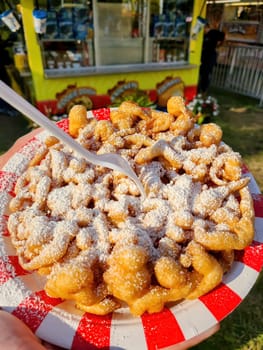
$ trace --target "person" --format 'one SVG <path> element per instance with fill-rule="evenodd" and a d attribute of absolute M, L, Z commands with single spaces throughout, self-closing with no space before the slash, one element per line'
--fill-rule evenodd
<path fill-rule="evenodd" d="M 6 311 L 0 310 L 0 327 L 1 331 L 0 336 L 0 350 L 58 350 L 62 350 L 62 348 L 56 346 L 43 341 L 36 337 L 32 331 L 21 321 L 16 317 Z"/>
<path fill-rule="evenodd" d="M 0 304 L 0 350 L 47 350 L 45 349 L 54 350 L 62 350 L 62 348 L 48 343 L 39 339 L 23 322 L 9 312 L 2 310 Z M 220 324 L 216 323 L 214 326 L 202 333 L 181 344 L 169 347 L 169 350 L 185 350 L 200 343 L 217 332 L 220 328 Z M 17 152 L 20 148 L 37 134 L 42 129 L 38 128 L 19 138 L 8 151 L 0 156 L 0 171 L 8 160 L 8 159 Z"/>
<path fill-rule="evenodd" d="M 0 32 L 0 58 L 1 56 L 0 63 L 0 79 L 4 81 L 7 85 L 11 86 L 11 79 L 9 75 L 6 67 L 11 65 L 14 63 L 12 58 L 9 52 L 9 50 L 13 45 L 17 37 L 16 33 L 11 33 L 5 40 L 1 33 Z"/>
<path fill-rule="evenodd" d="M 213 69 L 217 62 L 217 48 L 224 42 L 225 38 L 225 33 L 219 30 L 216 23 L 211 26 L 207 23 L 204 29 L 204 36 L 201 57 L 201 62 L 199 74 L 198 93 L 205 97 L 207 93 L 210 86 Z"/>
<path fill-rule="evenodd" d="M 8 66 L 11 67 L 14 63 L 13 59 L 10 54 L 9 50 L 12 46 L 17 37 L 16 33 L 11 33 L 5 40 L 0 32 L 0 80 L 1 80 L 7 84 L 8 86 L 12 87 L 12 80 L 7 68 Z M 1 113 L 12 116 L 17 116 L 18 112 L 8 104 L 2 99 L 0 97 L 0 113 Z M 13 78 L 15 78 L 14 75 Z"/>

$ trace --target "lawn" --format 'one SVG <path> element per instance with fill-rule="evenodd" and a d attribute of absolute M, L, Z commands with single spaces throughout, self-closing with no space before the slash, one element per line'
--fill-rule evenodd
<path fill-rule="evenodd" d="M 217 98 L 220 106 L 220 114 L 213 120 L 223 128 L 223 140 L 228 144 L 236 151 L 240 152 L 245 162 L 254 176 L 262 192 L 263 192 L 263 110 L 258 107 L 258 101 L 242 96 L 231 94 L 225 91 L 212 89 L 211 95 Z M 229 315 L 221 324 L 221 328 L 219 332 L 198 346 L 192 349 L 197 350 L 263 350 L 263 314 L 262 310 L 263 302 L 263 278 L 261 273 L 261 275 L 249 294 L 236 310 Z M 0 115 L 1 126 L 0 131 L 0 154 L 9 148 L 18 137 L 28 132 L 29 125 L 26 119 L 22 117 L 8 117 Z"/>

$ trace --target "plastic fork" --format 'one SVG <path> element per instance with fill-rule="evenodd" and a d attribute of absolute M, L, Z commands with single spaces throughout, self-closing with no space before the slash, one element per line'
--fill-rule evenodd
<path fill-rule="evenodd" d="M 66 144 L 89 162 L 93 164 L 101 166 L 115 170 L 124 174 L 133 180 L 137 186 L 143 198 L 146 197 L 144 189 L 140 181 L 128 162 L 128 161 L 119 155 L 111 153 L 98 155 L 90 152 L 84 148 L 69 135 L 66 133 L 31 104 L 18 94 L 1 80 L 0 83 L 0 97 L 37 124 L 47 130 L 61 141 Z"/>

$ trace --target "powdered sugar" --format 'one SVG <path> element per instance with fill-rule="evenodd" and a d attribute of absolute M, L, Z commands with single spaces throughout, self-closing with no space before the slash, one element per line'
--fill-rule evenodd
<path fill-rule="evenodd" d="M 155 265 L 163 255 L 180 261 L 180 256 L 191 242 L 199 239 L 200 233 L 207 228 L 219 232 L 223 228 L 217 222 L 213 223 L 213 214 L 220 218 L 219 208 L 224 207 L 228 197 L 246 185 L 246 183 L 230 181 L 226 185 L 219 187 L 213 183 L 208 172 L 219 152 L 216 144 L 206 145 L 197 142 L 191 143 L 187 135 L 171 136 L 172 130 L 168 132 L 169 137 L 163 138 L 158 134 L 132 134 L 130 129 L 116 130 L 108 123 L 101 124 L 97 121 L 80 130 L 78 138 L 82 145 L 100 153 L 108 152 L 113 150 L 126 158 L 137 173 L 147 193 L 147 198 L 143 201 L 134 183 L 121 173 L 87 163 L 67 147 L 58 143 L 48 148 L 48 152 L 34 165 L 27 170 L 16 191 L 16 197 L 10 202 L 10 207 L 15 209 L 16 213 L 10 215 L 10 223 L 11 239 L 18 248 L 20 262 L 25 269 L 39 269 L 48 275 L 47 289 L 51 295 L 60 296 L 69 295 L 78 302 L 78 296 L 82 283 L 86 283 L 87 292 L 97 294 L 102 288 L 100 284 L 112 256 L 125 247 L 132 252 L 134 246 L 140 247 L 146 254 L 149 266 L 138 270 L 136 279 L 124 280 L 133 288 L 147 288 L 150 294 L 151 286 L 147 284 Z M 79 281 L 80 285 L 73 288 L 76 292 L 59 294 L 60 288 L 56 288 L 57 283 L 65 288 L 71 288 L 70 284 L 63 285 L 64 268 L 72 274 L 71 280 Z M 233 209 L 235 205 L 233 200 L 227 205 L 234 217 L 241 217 L 241 211 Z M 203 220 L 211 221 L 213 225 L 201 226 L 198 231 L 198 223 Z M 31 220 L 27 220 L 31 209 L 37 209 Z M 141 257 L 140 248 L 137 252 L 139 264 Z M 117 268 L 112 276 L 119 278 Z M 92 272 L 87 272 L 93 266 L 97 268 Z M 93 288 L 89 281 L 95 279 Z M 232 150 L 227 150 L 230 159 Z M 184 261 L 192 260 L 188 256 Z M 225 150 L 220 149 L 220 155 Z M 14 217 L 17 223 L 15 228 Z M 79 304 L 83 304 L 82 298 Z"/>
<path fill-rule="evenodd" d="M 26 169 L 28 165 L 29 159 L 30 158 L 28 158 L 22 154 L 18 153 L 15 153 L 10 160 L 4 165 L 3 170 L 7 172 L 11 172 L 17 175 L 21 175 Z"/>
<path fill-rule="evenodd" d="M 162 336 L 162 328 L 163 324 L 168 325 L 169 329 L 176 329 L 177 325 L 173 324 L 170 317 L 166 318 L 167 312 L 157 314 L 157 318 L 153 316 L 144 318 L 144 327 L 142 327 L 142 323 L 139 318 L 134 318 L 129 314 L 127 307 L 122 307 L 115 312 L 115 316 L 111 325 L 111 334 L 110 345 L 114 347 L 133 348 L 138 344 L 138 334 L 140 334 L 141 344 L 142 349 L 146 348 L 146 341 L 149 341 L 149 335 L 146 328 L 158 329 L 158 335 Z M 83 312 L 77 310 L 71 301 L 67 301 L 52 309 L 42 322 L 37 331 L 37 335 L 46 340 L 67 348 L 72 347 L 72 340 L 76 335 Z M 201 310 L 206 311 L 202 318 L 202 331 L 214 325 L 215 316 L 213 316 L 213 311 L 206 312 L 208 309 L 218 311 L 213 300 L 219 300 L 218 309 L 222 302 L 227 304 L 226 296 L 221 293 L 221 289 L 217 289 L 216 293 L 211 293 L 211 297 L 206 298 L 206 306 L 203 310 L 203 303 L 197 301 L 191 302 L 187 301 L 179 304 L 172 309 L 174 316 L 184 334 L 190 334 L 192 327 L 199 330 L 200 322 L 200 316 L 196 323 L 191 322 L 189 332 L 189 319 L 195 319 L 193 312 L 198 305 L 202 306 Z M 5 310 L 12 311 L 25 298 L 29 295 L 28 291 L 24 284 L 25 279 L 17 277 L 12 284 L 11 281 L 0 287 L 1 304 Z M 223 281 L 226 283 L 230 282 L 229 288 L 238 294 L 240 289 L 242 297 L 249 291 L 257 277 L 256 271 L 252 268 L 248 267 L 244 270 L 244 264 L 239 262 L 240 269 L 237 273 L 236 267 L 234 274 L 230 273 L 228 278 Z M 78 209 L 69 210 L 67 215 L 73 215 L 67 218 L 68 220 L 78 220 L 84 220 L 84 226 L 88 226 L 92 215 L 96 213 L 95 209 L 82 207 Z M 253 254 L 262 247 L 258 245 L 255 247 L 247 250 L 245 257 L 245 263 L 256 265 L 257 257 L 261 254 Z M 94 340 L 94 327 L 86 327 L 83 325 L 83 337 L 93 344 L 96 340 Z M 180 175 L 176 173 L 173 169 L 167 169 L 164 176 L 167 178 L 162 184 L 166 184 L 168 179 L 171 186 Z M 8 209 L 3 207 L 9 203 L 11 197 L 8 195 L 3 195 L 0 200 L 4 213 L 9 213 Z M 225 205 L 235 212 L 239 207 L 238 202 L 229 195 L 229 204 Z M 256 218 L 256 225 L 257 234 L 255 238 L 258 242 L 262 242 L 262 238 L 259 232 L 261 228 L 262 224 L 259 218 Z M 112 229 L 109 233 L 110 238 L 116 231 L 117 240 L 121 235 L 120 228 L 124 226 L 124 223 L 117 227 Z M 0 240 L 1 253 L 4 257 L 7 243 Z M 167 237 L 163 237 L 160 241 L 160 246 L 164 243 L 165 247 L 164 252 L 167 252 Z M 205 224 L 205 220 L 197 219 L 194 224 L 200 227 Z M 90 324 L 98 324 L 103 317 L 98 318 L 90 319 Z M 250 186 L 251 192 L 260 193 L 257 186 Z M 174 338 L 167 337 L 168 345 L 174 344 Z M 121 193 L 127 193 L 129 186 L 125 184 Z M 157 338 L 155 332 L 150 340 L 156 344 Z M 36 274 L 27 276 L 28 278 L 41 279 Z M 233 303 L 227 309 L 227 313 L 235 307 Z M 227 314 L 220 311 L 220 320 Z M 176 227 L 177 233 L 185 231 Z M 46 136 L 44 132 L 41 140 L 45 140 Z M 9 266 L 15 264 L 11 261 L 8 261 Z M 256 183 L 252 176 L 248 174 L 253 182 Z M 260 202 L 260 195 L 257 196 L 257 202 Z M 27 287 L 31 289 L 31 284 L 26 283 Z M 12 167 L 8 167 L 8 171 L 13 171 Z M 244 288 L 247 284 L 246 293 L 244 293 Z M 130 218 L 130 225 L 134 218 Z M 149 236 L 142 234 L 143 238 Z M 174 226 L 172 218 L 171 221 L 172 226 Z M 34 309 L 38 314 L 38 308 Z M 118 337 L 114 336 L 117 331 Z M 159 177 L 155 180 L 159 182 Z M 146 242 L 142 246 L 147 246 Z M 22 294 L 18 291 L 22 289 Z M 182 316 L 181 310 L 184 311 Z M 86 221 L 83 219 L 87 217 Z"/>

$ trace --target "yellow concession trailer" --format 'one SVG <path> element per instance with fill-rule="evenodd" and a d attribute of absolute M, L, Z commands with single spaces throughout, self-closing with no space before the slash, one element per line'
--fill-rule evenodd
<path fill-rule="evenodd" d="M 89 110 L 112 105 L 129 94 L 145 94 L 152 104 L 165 108 L 167 100 L 171 95 L 181 95 L 190 100 L 196 95 L 203 33 L 202 20 L 205 16 L 205 2 L 201 0 L 117 0 L 108 1 L 92 0 L 92 2 L 82 1 L 47 1 L 21 0 L 18 6 L 21 16 L 27 61 L 27 70 L 31 77 L 35 105 L 47 115 L 65 114 L 73 103 L 84 103 Z M 24 69 L 20 69 L 21 75 Z"/>

